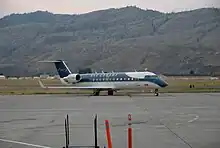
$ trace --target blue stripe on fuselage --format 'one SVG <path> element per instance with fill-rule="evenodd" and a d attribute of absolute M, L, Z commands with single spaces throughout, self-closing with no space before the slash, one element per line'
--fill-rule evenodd
<path fill-rule="evenodd" d="M 161 87 L 166 87 L 168 84 L 158 77 L 157 75 L 145 76 L 145 78 L 140 79 L 130 77 L 124 73 L 96 73 L 92 74 L 81 74 L 81 80 L 77 83 L 82 82 L 118 82 L 135 81 L 145 81 L 150 82 L 156 84 Z"/>

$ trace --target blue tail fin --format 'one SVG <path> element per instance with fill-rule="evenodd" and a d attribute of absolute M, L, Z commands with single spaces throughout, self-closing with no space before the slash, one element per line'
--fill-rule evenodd
<path fill-rule="evenodd" d="M 56 60 L 58 61 L 54 62 L 55 64 L 55 66 L 60 77 L 61 78 L 63 78 L 69 75 L 70 73 L 71 75 L 71 72 L 67 66 L 64 61 L 60 60 Z"/>
<path fill-rule="evenodd" d="M 60 60 L 55 60 L 57 61 L 40 61 L 38 62 L 45 63 L 54 63 L 58 73 L 61 79 L 62 78 L 63 78 L 69 75 L 70 73 L 71 75 L 71 72 L 64 61 Z"/>

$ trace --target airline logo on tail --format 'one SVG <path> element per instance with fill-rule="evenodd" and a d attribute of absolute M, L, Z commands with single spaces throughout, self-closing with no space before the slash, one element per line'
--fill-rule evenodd
<path fill-rule="evenodd" d="M 69 72 L 68 69 L 58 68 L 57 71 L 60 72 Z"/>

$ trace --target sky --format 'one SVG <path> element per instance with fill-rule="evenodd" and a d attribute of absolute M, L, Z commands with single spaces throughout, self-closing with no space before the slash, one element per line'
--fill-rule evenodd
<path fill-rule="evenodd" d="M 145 9 L 150 9 L 159 11 L 164 12 L 175 12 L 188 10 L 200 8 L 205 7 L 220 7 L 220 0 L 0 0 L 0 17 L 13 13 L 22 13 L 31 12 L 39 10 L 62 14 L 80 14 L 90 12 L 92 11 L 105 9 L 110 8 L 117 8 L 127 6 L 136 6 Z"/>

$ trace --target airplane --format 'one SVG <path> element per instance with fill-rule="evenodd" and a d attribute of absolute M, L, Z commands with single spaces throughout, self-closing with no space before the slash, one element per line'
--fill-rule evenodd
<path fill-rule="evenodd" d="M 117 90 L 134 89 L 145 89 L 147 88 L 154 89 L 154 92 L 155 96 L 159 96 L 158 88 L 163 88 L 168 86 L 168 83 L 165 81 L 159 76 L 154 73 L 149 71 L 137 72 L 138 71 L 132 72 L 111 72 L 103 73 L 105 72 L 97 73 L 99 72 L 82 74 L 78 73 L 72 73 L 66 64 L 65 61 L 61 60 L 56 60 L 54 61 L 40 61 L 38 62 L 50 63 L 54 63 L 60 78 L 61 83 L 67 86 L 58 87 L 60 86 L 54 86 L 48 87 L 44 86 L 42 82 L 39 79 L 39 83 L 42 88 L 57 89 L 63 89 L 67 88 L 72 89 L 88 89 L 93 90 L 93 95 L 95 96 L 99 96 L 101 91 L 108 91 L 108 95 L 111 96 L 115 94 L 113 93 L 119 91 Z"/>

